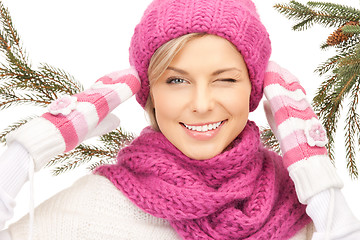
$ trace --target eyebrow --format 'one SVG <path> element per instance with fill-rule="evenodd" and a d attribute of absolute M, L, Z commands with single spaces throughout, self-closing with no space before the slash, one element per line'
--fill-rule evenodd
<path fill-rule="evenodd" d="M 215 76 L 228 71 L 235 71 L 233 70 L 237 71 L 242 72 L 240 69 L 233 67 L 232 68 L 228 68 L 222 69 L 217 70 L 210 75 Z M 190 74 L 184 70 L 177 68 L 169 66 L 167 69 L 167 70 L 171 70 L 179 73 L 181 74 L 188 75 Z"/>

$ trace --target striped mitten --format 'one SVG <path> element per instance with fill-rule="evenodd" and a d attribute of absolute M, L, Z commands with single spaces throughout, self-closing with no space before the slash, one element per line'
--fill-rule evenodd
<path fill-rule="evenodd" d="M 306 98 L 306 93 L 295 76 L 290 73 L 273 62 L 269 62 L 264 81 L 264 93 L 267 99 L 264 103 L 265 110 L 268 121 L 279 143 L 283 156 L 283 164 L 288 170 L 297 188 L 300 199 L 305 202 L 308 196 L 325 189 L 330 185 L 342 187 L 342 182 L 337 176 L 328 156 L 326 146 L 327 140 L 325 131 Z M 312 190 L 309 188 L 316 188 Z"/>
<path fill-rule="evenodd" d="M 311 107 L 306 98 L 306 92 L 299 82 L 291 73 L 270 61 L 265 77 L 264 84 L 264 93 L 268 101 L 267 114 L 268 121 L 274 132 L 280 144 L 283 157 L 283 162 L 286 168 L 294 163 L 302 160 L 306 160 L 314 156 L 328 155 L 325 146 L 327 142 L 326 133 L 320 122 Z"/>
<path fill-rule="evenodd" d="M 14 141 L 21 143 L 28 151 L 34 160 L 35 170 L 39 170 L 42 167 L 53 157 L 59 154 L 70 151 L 86 139 L 96 135 L 100 135 L 110 131 L 118 126 L 119 120 L 113 115 L 109 113 L 123 102 L 136 93 L 140 88 L 140 80 L 134 67 L 130 69 L 113 73 L 105 76 L 97 80 L 95 84 L 89 89 L 73 96 L 65 96 L 56 100 L 48 106 L 48 112 L 39 117 L 32 120 L 22 126 L 8 136 L 7 141 L 8 144 Z"/>

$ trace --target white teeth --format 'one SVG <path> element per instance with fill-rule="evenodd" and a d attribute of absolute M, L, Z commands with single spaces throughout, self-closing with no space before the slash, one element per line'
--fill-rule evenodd
<path fill-rule="evenodd" d="M 222 121 L 220 121 L 220 122 L 212 124 L 205 125 L 199 126 L 191 126 L 184 124 L 185 127 L 191 130 L 201 132 L 205 132 L 211 130 L 213 130 L 217 128 L 221 125 Z"/>
<path fill-rule="evenodd" d="M 202 131 L 208 131 L 208 125 L 204 125 L 203 127 L 202 125 Z"/>

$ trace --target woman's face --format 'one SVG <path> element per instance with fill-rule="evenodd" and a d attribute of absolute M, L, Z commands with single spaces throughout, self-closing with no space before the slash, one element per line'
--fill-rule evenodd
<path fill-rule="evenodd" d="M 241 55 L 229 41 L 213 35 L 205 35 L 205 36 L 191 40 L 184 47 L 175 57 L 166 70 L 151 87 L 151 95 L 155 110 L 155 114 L 160 130 L 171 143 L 187 156 L 193 159 L 202 160 L 211 158 L 222 152 L 243 130 L 248 120 L 251 86 L 246 65 Z"/>

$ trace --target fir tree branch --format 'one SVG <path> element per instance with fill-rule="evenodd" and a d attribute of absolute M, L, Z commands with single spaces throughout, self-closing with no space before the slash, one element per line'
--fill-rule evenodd
<path fill-rule="evenodd" d="M 319 15 L 310 8 L 302 4 L 295 1 L 290 1 L 290 3 L 286 5 L 284 4 L 278 4 L 274 5 L 274 8 L 280 13 L 284 15 L 290 19 L 299 20 L 299 23 L 293 26 L 292 29 L 295 30 L 302 30 L 306 29 L 311 26 L 314 18 L 314 16 Z"/>
<path fill-rule="evenodd" d="M 346 22 L 351 21 L 359 21 L 360 19 L 360 11 L 352 7 L 343 5 L 342 4 L 338 4 L 326 2 L 327 3 L 323 2 L 311 1 L 307 3 L 307 5 L 313 8 L 318 8 L 327 13 L 328 15 L 336 17 L 346 20 Z"/>
<path fill-rule="evenodd" d="M 121 128 L 117 128 L 117 129 L 101 136 L 100 137 L 99 141 L 105 146 L 110 149 L 116 149 L 117 151 L 122 148 L 130 144 L 131 142 L 135 137 L 132 133 L 129 133 L 125 131 Z"/>
<path fill-rule="evenodd" d="M 335 56 L 330 58 L 326 61 L 317 67 L 315 71 L 317 73 L 321 76 L 327 73 L 331 70 L 337 67 L 338 66 L 338 62 L 342 59 L 348 55 L 345 53 L 339 53 L 340 54 L 336 55 Z M 327 86 L 330 86 L 328 85 L 330 84 L 326 83 Z M 334 79 L 334 78 L 335 77 L 331 78 Z M 319 91 L 318 91 L 319 93 L 321 92 Z"/>
<path fill-rule="evenodd" d="M 58 83 L 58 86 L 60 86 L 60 89 L 65 91 L 64 93 L 71 95 L 78 93 L 84 90 L 83 85 L 79 82 L 75 80 L 75 78 L 61 69 L 53 67 L 47 64 L 41 64 L 40 71 L 36 73 L 39 77 L 50 80 L 50 81 Z"/>
<path fill-rule="evenodd" d="M 29 121 L 33 119 L 38 116 L 30 116 L 26 118 L 18 121 L 10 125 L 6 128 L 0 133 L 0 142 L 4 144 L 6 144 L 6 137 L 12 132 Z"/>
<path fill-rule="evenodd" d="M 39 69 L 33 69 L 29 62 L 25 51 L 22 46 L 19 35 L 13 25 L 9 12 L 0 1 L 0 52 L 3 56 L 4 62 L 0 63 L 0 110 L 25 104 L 29 104 L 42 107 L 46 107 L 50 103 L 61 95 L 73 95 L 84 90 L 80 82 L 76 81 L 74 77 L 62 70 L 54 67 L 48 64 L 40 64 Z M 104 162 L 114 162 L 119 149 L 129 144 L 133 138 L 132 134 L 125 133 L 120 129 L 116 130 L 97 139 L 101 146 L 81 144 L 72 151 L 63 154 L 56 157 L 50 161 L 49 166 L 57 166 L 54 170 L 55 175 L 92 161 L 91 169 Z M 11 125 L 0 134 L 0 141 L 4 143 L 8 134 L 15 130 L 20 126 L 26 123 L 30 119 L 24 119 Z"/>
<path fill-rule="evenodd" d="M 109 160 L 110 159 L 106 160 L 102 159 L 102 160 L 97 161 L 89 166 L 88 167 L 87 169 L 90 171 L 93 171 L 98 167 L 102 165 L 109 164 L 114 164 L 116 163 L 115 159 Z"/>
<path fill-rule="evenodd" d="M 316 23 L 328 27 L 340 26 L 349 21 L 358 21 L 360 18 L 360 14 L 354 9 L 344 6 L 336 4 L 313 2 L 308 2 L 306 6 L 296 1 L 290 1 L 290 4 L 277 4 L 273 7 L 280 13 L 284 15 L 289 19 L 297 20 L 297 23 L 291 28 L 294 30 L 305 30 L 307 29 Z M 316 10 L 315 7 L 320 7 L 321 10 Z M 345 15 L 351 12 L 351 16 Z M 335 11 L 336 8 L 339 11 Z"/>
<path fill-rule="evenodd" d="M 337 75 L 333 74 L 335 75 L 332 75 L 321 84 L 316 93 L 313 99 L 312 106 L 313 104 L 314 109 L 318 111 L 320 114 L 322 111 L 323 107 L 326 107 L 325 100 L 329 95 L 328 93 L 331 92 L 334 85 L 337 80 Z"/>
<path fill-rule="evenodd" d="M 10 106 L 13 101 L 17 99 L 23 102 L 28 102 L 43 106 L 58 98 L 59 93 L 60 94 L 72 95 L 83 90 L 83 86 L 79 82 L 75 81 L 73 77 L 59 69 L 53 68 L 48 65 L 44 65 L 42 71 L 33 71 L 33 75 L 25 75 L 8 69 L 0 68 L 0 75 L 4 81 L 4 83 L 0 85 L 0 98 L 6 99 L 9 101 L 5 104 Z M 34 96 L 27 99 L 23 99 L 20 94 L 25 91 L 29 92 L 29 96 Z M 21 90 L 23 91 L 16 91 Z"/>
<path fill-rule="evenodd" d="M 278 153 L 279 154 L 281 154 L 280 145 L 271 129 L 268 127 L 269 128 L 265 128 L 261 129 L 260 135 L 262 142 L 264 145 L 266 147 Z"/>
<path fill-rule="evenodd" d="M 45 107 L 52 102 L 51 101 L 51 100 L 41 95 L 34 93 L 29 94 L 27 93 L 22 94 L 18 93 L 16 94 L 9 92 L 5 92 L 2 90 L 4 89 L 0 90 L 0 95 L 3 99 L 0 99 L 0 110 L 19 105 L 27 104 L 36 106 Z"/>
<path fill-rule="evenodd" d="M 342 108 L 342 102 L 338 102 L 334 103 L 330 97 L 329 97 L 324 100 L 324 105 L 327 105 L 327 107 L 315 112 L 320 116 L 323 125 L 326 130 L 328 141 L 327 147 L 329 155 L 330 158 L 333 163 L 334 161 L 334 145 L 335 141 L 334 138 L 336 134 L 337 126 L 338 121 L 340 116 L 340 111 Z"/>
<path fill-rule="evenodd" d="M 55 94 L 51 95 L 51 91 L 49 91 L 49 86 L 45 85 L 40 81 L 36 81 L 36 79 L 31 76 L 27 76 L 19 73 L 13 72 L 14 71 L 8 69 L 0 68 L 0 77 L 3 79 L 4 83 L 0 84 L 0 93 L 4 93 L 11 91 L 15 96 L 17 92 L 17 90 L 22 90 L 21 92 L 27 91 L 29 92 L 33 92 L 31 91 L 37 92 L 45 97 L 50 101 L 54 99 Z"/>
<path fill-rule="evenodd" d="M 345 133 L 345 142 L 347 165 L 350 175 L 355 178 L 359 177 L 355 159 L 360 143 L 360 117 L 357 113 L 357 109 L 360 79 L 360 11 L 352 7 L 332 3 L 311 1 L 306 4 L 302 4 L 296 1 L 290 1 L 290 4 L 277 4 L 273 7 L 289 19 L 296 20 L 292 30 L 304 30 L 315 24 L 319 24 L 325 27 L 338 27 L 328 38 L 326 42 L 321 45 L 321 49 L 326 50 L 331 47 L 336 48 L 336 55 L 319 65 L 315 71 L 321 76 L 328 74 L 318 89 L 313 99 L 312 104 L 316 113 L 322 122 L 326 130 L 329 142 L 327 146 L 331 160 L 334 161 L 335 136 L 343 105 L 345 99 L 350 98 L 350 102 L 346 120 Z M 354 140 L 357 135 L 358 141 Z"/>
<path fill-rule="evenodd" d="M 334 137 L 336 133 L 337 125 L 338 121 L 340 117 L 340 113 L 342 108 L 342 104 L 344 99 L 356 82 L 357 76 L 356 74 L 352 74 L 351 77 L 341 77 L 339 81 L 335 82 L 332 90 L 327 92 L 326 96 L 323 101 L 319 108 L 317 105 L 315 109 L 322 120 L 324 126 L 327 131 L 327 136 L 329 141 L 328 145 L 329 155 L 332 160 L 334 160 Z M 336 77 L 339 78 L 339 76 Z"/>
<path fill-rule="evenodd" d="M 8 64 L 3 66 L 0 70 L 0 75 L 3 76 L 2 80 L 11 80 L 11 83 L 8 83 L 4 86 L 12 88 L 16 96 L 16 89 L 39 92 L 38 97 L 51 100 L 58 98 L 58 94 L 72 95 L 83 90 L 83 86 L 71 76 L 63 71 L 46 64 L 42 64 L 38 70 L 32 70 L 29 65 L 26 57 L 20 43 L 20 39 L 13 25 L 9 12 L 0 1 L 0 20 L 2 29 L 0 32 L 0 46 L 6 56 Z"/>
<path fill-rule="evenodd" d="M 358 25 L 347 25 L 349 26 L 344 26 L 342 29 L 342 31 L 344 34 L 351 35 L 355 34 L 358 35 L 360 34 L 360 26 Z"/>
<path fill-rule="evenodd" d="M 90 162 L 94 162 L 87 168 L 92 170 L 93 169 L 101 164 L 106 163 L 112 163 L 116 161 L 116 157 L 119 150 L 128 145 L 134 138 L 133 134 L 126 133 L 120 128 L 99 137 L 100 144 L 99 146 L 91 145 L 81 144 L 73 150 L 69 152 L 60 155 L 52 159 L 47 165 L 48 167 L 56 165 L 61 164 L 61 165 L 53 169 L 53 174 L 56 175 L 60 174 L 77 167 Z"/>
<path fill-rule="evenodd" d="M 359 49 L 360 44 L 360 40 L 358 37 L 352 36 L 348 41 L 344 42 L 341 43 L 336 46 L 337 50 L 337 54 L 334 56 L 330 58 L 323 63 L 318 66 L 315 71 L 317 73 L 321 76 L 324 75 L 334 69 L 338 67 L 339 67 L 339 62 L 340 62 L 347 57 L 355 54 Z"/>
<path fill-rule="evenodd" d="M 352 102 L 349 104 L 349 108 L 346 120 L 345 131 L 345 140 L 346 153 L 347 167 L 350 172 L 350 176 L 354 178 L 358 178 L 358 170 L 356 164 L 356 152 L 355 148 L 356 146 L 354 136 L 359 136 L 359 130 L 360 132 L 359 123 L 360 121 L 359 116 L 356 111 L 358 102 L 359 87 L 360 83 L 358 80 L 351 95 Z"/>
<path fill-rule="evenodd" d="M 46 166 L 51 166 L 56 164 L 60 164 L 60 166 L 53 168 L 53 175 L 58 175 L 67 171 L 75 168 L 89 162 L 95 158 L 99 158 L 103 160 L 108 159 L 115 159 L 117 152 L 113 152 L 108 149 L 102 147 L 91 145 L 80 144 L 73 150 L 67 153 L 62 154 L 52 159 Z"/>
<path fill-rule="evenodd" d="M 28 63 L 26 55 L 22 49 L 20 41 L 20 38 L 15 28 L 14 28 L 10 14 L 7 8 L 5 8 L 1 1 L 0 3 L 0 11 L 1 19 L 0 17 L 1 22 L 1 26 L 2 26 L 6 36 L 5 38 L 3 33 L 2 36 L 2 40 L 6 42 L 9 42 L 9 44 L 4 44 L 4 48 L 2 48 L 6 51 L 8 51 L 11 49 L 15 50 L 18 54 L 16 54 L 19 59 L 24 63 L 26 63 L 23 65 L 28 65 Z"/>

